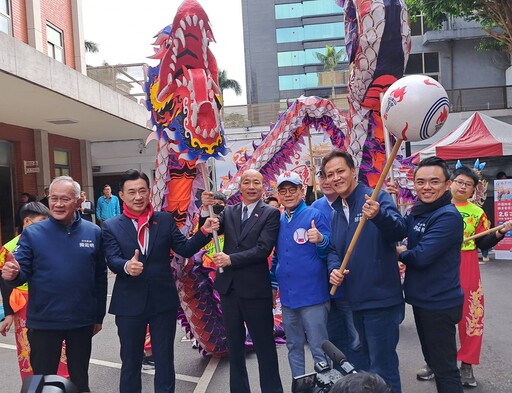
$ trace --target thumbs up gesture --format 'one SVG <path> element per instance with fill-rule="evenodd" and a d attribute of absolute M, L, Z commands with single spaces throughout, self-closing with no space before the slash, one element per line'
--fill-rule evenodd
<path fill-rule="evenodd" d="M 7 251 L 6 254 L 6 258 L 2 271 L 2 278 L 7 281 L 11 281 L 15 279 L 19 275 L 20 267 L 19 263 L 16 260 L 11 252 Z"/>
<path fill-rule="evenodd" d="M 127 262 L 126 266 L 126 270 L 129 275 L 134 276 L 138 276 L 142 273 L 143 269 L 143 263 L 139 261 L 139 251 L 137 248 L 134 253 L 134 256 Z"/>
<path fill-rule="evenodd" d="M 313 219 L 311 222 L 311 227 L 307 232 L 308 241 L 312 243 L 319 243 L 323 240 L 324 236 L 318 230 L 315 225 L 315 221 Z"/>

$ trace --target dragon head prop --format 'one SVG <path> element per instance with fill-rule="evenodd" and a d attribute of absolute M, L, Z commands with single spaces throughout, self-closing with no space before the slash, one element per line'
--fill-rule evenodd
<path fill-rule="evenodd" d="M 156 129 L 156 134 L 152 137 L 171 141 L 173 150 L 180 153 L 180 159 L 204 161 L 211 157 L 218 158 L 226 153 L 225 140 L 220 118 L 221 92 L 218 86 L 218 70 L 216 60 L 209 48 L 209 42 L 215 42 L 208 17 L 196 0 L 185 0 L 180 6 L 172 24 L 161 30 L 156 36 L 153 45 L 158 46 L 152 58 L 160 60 L 160 64 L 148 71 L 147 89 L 149 98 L 147 102 L 152 115 L 152 122 Z"/>

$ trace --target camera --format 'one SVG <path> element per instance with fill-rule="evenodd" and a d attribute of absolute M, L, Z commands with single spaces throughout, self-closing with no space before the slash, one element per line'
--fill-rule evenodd
<path fill-rule="evenodd" d="M 327 362 L 319 362 L 314 365 L 315 372 L 296 377 L 294 377 L 292 384 L 292 393 L 321 393 L 328 392 L 335 383 L 346 375 L 356 373 L 354 366 L 346 360 L 345 355 L 333 344 L 330 341 L 326 340 L 322 343 L 322 348 L 327 356 L 331 359 L 334 365 L 338 366 L 341 371 L 331 368 Z"/>

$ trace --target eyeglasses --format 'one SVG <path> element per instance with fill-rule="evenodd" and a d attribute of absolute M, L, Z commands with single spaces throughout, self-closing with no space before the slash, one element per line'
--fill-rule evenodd
<path fill-rule="evenodd" d="M 454 183 L 458 186 L 462 188 L 462 187 L 469 188 L 467 189 L 474 187 L 474 184 L 465 182 L 461 180 L 454 180 L 453 183 Z"/>
<path fill-rule="evenodd" d="M 433 187 L 438 187 L 445 183 L 446 183 L 446 181 L 442 181 L 438 179 L 427 180 L 419 179 L 414 181 L 414 184 L 419 187 L 424 187 L 428 184 Z"/>
<path fill-rule="evenodd" d="M 68 197 L 60 197 L 60 198 L 56 196 L 51 196 L 47 199 L 52 203 L 57 203 L 59 202 L 63 204 L 68 204 L 76 200 L 73 199 Z"/>
<path fill-rule="evenodd" d="M 296 187 L 292 187 L 288 188 L 284 188 L 278 189 L 278 194 L 283 196 L 287 194 L 288 193 L 291 195 L 295 195 L 298 190 L 298 188 Z"/>

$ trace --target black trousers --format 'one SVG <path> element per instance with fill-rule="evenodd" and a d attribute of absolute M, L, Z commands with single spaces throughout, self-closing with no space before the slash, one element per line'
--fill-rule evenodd
<path fill-rule="evenodd" d="M 230 374 L 230 392 L 235 393 L 246 393 L 250 392 L 245 356 L 245 347 L 246 333 L 244 322 L 246 323 L 253 342 L 258 361 L 261 393 L 283 393 L 279 372 L 277 354 L 273 332 L 274 323 L 272 309 L 272 298 L 240 298 L 232 288 L 226 295 L 221 295 L 221 303 L 229 350 Z"/>
<path fill-rule="evenodd" d="M 49 330 L 29 329 L 27 333 L 30 347 L 30 362 L 35 375 L 52 375 L 57 374 L 58 367 L 60 359 L 62 346 L 62 342 L 66 340 L 66 353 L 68 369 L 71 381 L 75 384 L 79 392 L 90 392 L 88 381 L 88 370 L 91 353 L 93 326 L 89 325 L 81 328 L 66 330 Z"/>
<path fill-rule="evenodd" d="M 433 371 L 435 376 L 436 385 L 438 393 L 462 393 L 463 389 L 457 362 L 456 331 L 456 326 L 462 316 L 462 305 L 457 307 L 443 310 L 429 310 L 416 307 L 413 307 L 415 322 L 423 354 L 426 362 Z"/>
<path fill-rule="evenodd" d="M 119 393 L 138 393 L 142 392 L 141 370 L 143 358 L 146 330 L 148 323 L 151 337 L 152 354 L 155 364 L 154 393 L 175 393 L 174 341 L 176 328 L 177 309 L 172 309 L 157 314 L 146 313 L 136 316 L 122 316 L 116 315 L 115 321 L 118 328 L 118 334 L 120 341 L 120 354 L 122 362 Z"/>

